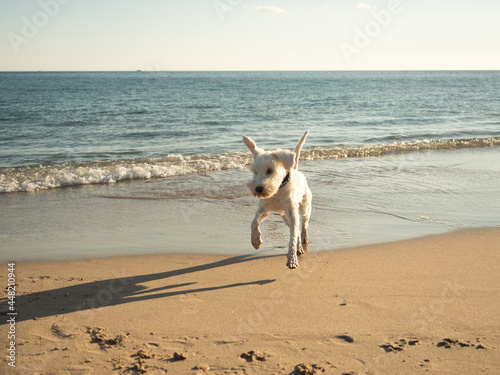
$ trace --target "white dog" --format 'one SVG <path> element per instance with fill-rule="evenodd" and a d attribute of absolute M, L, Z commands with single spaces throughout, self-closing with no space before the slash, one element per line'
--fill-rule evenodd
<path fill-rule="evenodd" d="M 304 175 L 298 171 L 298 163 L 300 152 L 309 131 L 307 130 L 296 146 L 295 152 L 280 149 L 272 151 L 265 151 L 257 147 L 256 142 L 243 135 L 243 141 L 254 156 L 254 161 L 250 168 L 254 172 L 254 177 L 248 185 L 254 196 L 259 198 L 259 206 L 255 217 L 251 225 L 251 242 L 254 248 L 257 249 L 262 245 L 261 232 L 258 226 L 273 212 L 281 214 L 290 229 L 290 239 L 288 253 L 287 266 L 292 269 L 298 267 L 298 256 L 306 252 L 308 244 L 308 225 L 311 212 L 311 203 L 312 195 Z"/>

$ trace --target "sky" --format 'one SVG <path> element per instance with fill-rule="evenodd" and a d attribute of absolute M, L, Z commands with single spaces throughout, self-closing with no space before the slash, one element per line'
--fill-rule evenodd
<path fill-rule="evenodd" d="M 500 70 L 500 0 L 465 1 L 461 0 L 275 0 L 21 0 L 0 0 L 0 71 L 136 71 L 317 70 Z"/>

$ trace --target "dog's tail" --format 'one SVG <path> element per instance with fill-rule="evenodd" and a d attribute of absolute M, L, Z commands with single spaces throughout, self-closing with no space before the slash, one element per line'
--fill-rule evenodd
<path fill-rule="evenodd" d="M 298 169 L 298 164 L 300 153 L 301 150 L 304 143 L 309 132 L 309 130 L 306 130 L 305 134 L 302 137 L 298 143 L 295 150 L 296 157 L 295 158 L 295 162 L 293 167 L 294 169 Z"/>

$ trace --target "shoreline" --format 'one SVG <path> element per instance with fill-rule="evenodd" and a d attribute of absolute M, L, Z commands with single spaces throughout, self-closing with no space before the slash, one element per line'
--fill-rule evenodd
<path fill-rule="evenodd" d="M 246 187 L 250 173 L 244 169 L 121 184 L 73 188 L 10 196 L 0 195 L 0 203 L 4 214 L 0 219 L 3 252 L 0 261 L 12 261 L 11 254 L 16 254 L 16 261 L 94 258 L 119 255 L 177 253 L 247 254 L 253 252 L 249 239 L 249 227 L 258 203 Z M 360 246 L 419 237 L 423 235 L 444 233 L 451 229 L 500 226 L 496 213 L 500 211 L 500 204 L 495 194 L 500 180 L 498 169 L 500 154 L 487 149 L 463 151 L 421 152 L 384 158 L 350 159 L 310 162 L 304 161 L 301 165 L 314 196 L 310 230 L 311 250 L 319 251 Z M 289 234 L 280 217 L 272 215 L 262 226 L 264 241 L 262 251 L 285 252 Z M 102 198 L 109 195 L 123 197 L 119 199 Z M 147 197 L 156 199 L 137 199 L 133 197 Z"/>
<path fill-rule="evenodd" d="M 188 254 L 139 255 L 63 261 L 17 262 L 16 269 L 18 318 L 16 322 L 16 369 L 9 368 L 5 357 L 0 358 L 0 370 L 6 374 L 37 373 L 119 374 L 144 373 L 150 374 L 177 373 L 285 374 L 300 373 L 299 364 L 312 373 L 380 373 L 387 374 L 437 372 L 461 374 L 478 373 L 494 374 L 500 371 L 500 337 L 498 333 L 500 317 L 500 287 L 498 283 L 500 228 L 461 229 L 461 230 L 396 242 L 310 253 L 301 258 L 298 270 L 287 270 L 284 255 L 261 253 L 237 255 Z M 7 336 L 8 325 L 3 314 L 0 336 Z M 2 263 L 1 283 L 6 284 L 7 265 Z M 6 301 L 5 290 L 2 294 L 2 307 Z"/>
<path fill-rule="evenodd" d="M 277 248 L 255 250 L 249 245 L 249 251 L 245 253 L 239 252 L 221 252 L 221 253 L 189 251 L 150 252 L 115 255 L 89 256 L 78 258 L 45 259 L 23 260 L 19 261 L 13 260 L 14 263 L 21 263 L 29 266 L 42 265 L 44 264 L 57 267 L 66 263 L 81 262 L 89 262 L 93 264 L 99 261 L 111 262 L 118 261 L 129 261 L 133 262 L 141 259 L 160 258 L 169 257 L 182 258 L 186 257 L 190 259 L 195 258 L 220 259 L 241 258 L 269 258 L 282 257 L 286 258 L 287 252 L 285 245 Z M 463 232 L 470 232 L 486 230 L 500 230 L 500 223 L 496 226 L 468 227 L 461 227 L 453 229 L 449 228 L 444 228 L 439 232 L 420 235 L 416 234 L 412 237 L 397 240 L 381 241 L 359 245 L 346 245 L 338 248 L 311 250 L 307 251 L 307 255 L 316 254 L 326 254 L 334 252 L 355 251 L 376 247 L 391 246 L 396 244 L 443 236 L 452 235 Z M 0 266 L 6 266 L 12 261 L 0 261 Z M 288 233 L 288 227 L 284 228 Z"/>

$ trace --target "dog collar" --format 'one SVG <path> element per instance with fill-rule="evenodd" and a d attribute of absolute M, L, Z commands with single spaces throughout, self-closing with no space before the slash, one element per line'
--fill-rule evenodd
<path fill-rule="evenodd" d="M 290 180 L 290 172 L 287 172 L 287 173 L 281 184 L 279 188 L 280 188 L 286 185 Z"/>

